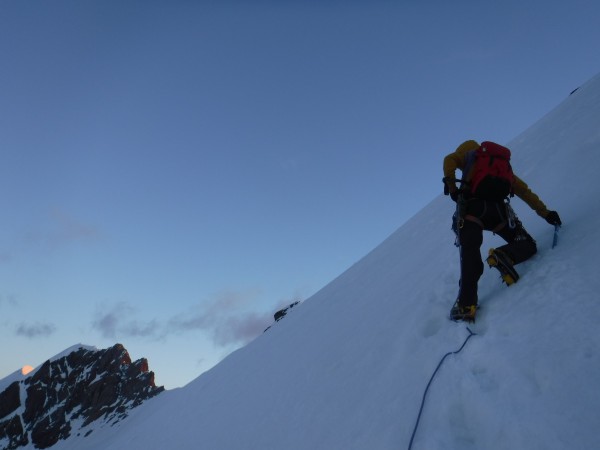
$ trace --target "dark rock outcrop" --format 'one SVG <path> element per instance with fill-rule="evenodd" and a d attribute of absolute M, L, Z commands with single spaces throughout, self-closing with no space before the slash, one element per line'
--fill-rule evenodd
<path fill-rule="evenodd" d="M 275 312 L 273 316 L 275 322 L 278 322 L 284 318 L 291 309 L 300 304 L 300 301 L 295 301 L 295 302 L 286 307 L 279 310 Z M 271 325 L 264 330 L 264 332 L 268 331 L 271 327 Z"/>
<path fill-rule="evenodd" d="M 112 425 L 127 416 L 127 411 L 163 391 L 164 387 L 157 387 L 154 382 L 154 373 L 149 371 L 147 359 L 142 359 L 132 362 L 127 350 L 119 343 L 110 348 L 103 350 L 92 350 L 80 348 L 54 361 L 46 361 L 31 377 L 13 383 L 0 393 L 0 444 L 7 450 L 13 450 L 32 442 L 36 448 L 46 448 L 71 435 L 73 425 L 83 428 L 100 419 Z"/>
<path fill-rule="evenodd" d="M 4 417 L 13 412 L 20 406 L 20 386 L 19 382 L 15 381 L 10 385 L 2 392 L 0 392 L 0 418 Z"/>
<path fill-rule="evenodd" d="M 278 311 L 274 314 L 274 319 L 276 322 L 281 320 L 288 312 L 290 310 L 300 303 L 301 302 L 297 301 Z"/>

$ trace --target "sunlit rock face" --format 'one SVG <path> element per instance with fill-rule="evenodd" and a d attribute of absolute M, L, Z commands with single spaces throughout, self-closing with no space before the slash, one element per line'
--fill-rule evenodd
<path fill-rule="evenodd" d="M 38 448 L 47 448 L 75 432 L 86 433 L 86 426 L 100 419 L 112 425 L 126 417 L 129 410 L 161 392 L 165 389 L 155 385 L 153 372 L 149 371 L 147 359 L 143 358 L 133 362 L 125 348 L 120 343 L 106 350 L 93 350 L 81 348 L 53 361 L 47 361 L 30 376 L 20 381 L 15 381 L 0 393 L 0 448 L 11 450 L 31 443 Z"/>

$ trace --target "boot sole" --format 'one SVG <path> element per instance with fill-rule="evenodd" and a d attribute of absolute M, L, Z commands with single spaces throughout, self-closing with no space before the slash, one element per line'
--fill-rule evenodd
<path fill-rule="evenodd" d="M 462 321 L 470 323 L 475 323 L 475 317 L 473 316 L 450 316 L 450 320 L 455 321 L 453 322 L 458 322 Z"/>
<path fill-rule="evenodd" d="M 490 249 L 488 258 L 486 260 L 490 268 L 495 268 L 501 273 L 501 278 L 506 285 L 509 286 L 516 283 L 519 279 L 519 275 L 513 267 L 509 267 L 504 263 L 501 260 L 495 253 L 494 249 Z"/>
<path fill-rule="evenodd" d="M 462 321 L 473 323 L 475 322 L 475 317 L 476 311 L 475 309 L 475 312 L 462 314 L 460 313 L 454 313 L 453 315 L 452 311 L 449 316 L 450 320 L 457 322 Z M 479 310 L 479 305 L 475 308 Z"/>

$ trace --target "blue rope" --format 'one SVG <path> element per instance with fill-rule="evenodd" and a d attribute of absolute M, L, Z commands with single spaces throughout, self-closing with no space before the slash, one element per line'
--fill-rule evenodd
<path fill-rule="evenodd" d="M 476 334 L 471 331 L 468 326 L 466 328 L 469 334 L 465 340 L 462 345 L 458 350 L 449 352 L 444 355 L 433 373 L 427 385 L 423 395 L 421 405 L 419 411 L 414 429 L 409 443 L 408 450 L 412 449 L 413 442 L 417 431 L 424 407 L 425 402 L 427 394 L 432 382 L 443 363 L 447 357 L 453 354 L 457 354 L 461 352 L 470 338 Z"/>

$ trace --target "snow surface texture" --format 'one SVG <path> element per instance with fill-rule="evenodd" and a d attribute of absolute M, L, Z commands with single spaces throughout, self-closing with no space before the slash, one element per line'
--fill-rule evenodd
<path fill-rule="evenodd" d="M 444 353 L 458 349 L 468 334 L 464 324 L 450 322 L 447 317 L 457 291 L 458 255 L 450 228 L 453 202 L 440 195 L 372 252 L 275 325 L 262 336 L 183 388 L 168 391 L 142 405 L 125 421 L 58 444 L 55 449 L 158 449 L 263 450 L 400 449 L 408 446 L 425 386 Z M 514 169 L 549 206 L 559 212 L 564 223 L 557 248 L 551 249 L 553 229 L 517 198 L 511 203 L 526 227 L 538 242 L 538 254 L 518 267 L 522 279 L 515 286 L 505 287 L 494 270 L 487 269 L 480 282 L 480 313 L 472 329 L 476 334 L 461 353 L 447 358 L 431 387 L 412 449 L 597 449 L 600 424 L 600 347 L 598 325 L 600 321 L 600 279 L 595 259 L 600 252 L 600 125 L 600 76 L 595 77 L 511 143 Z M 481 251 L 502 241 L 488 233 Z"/>

